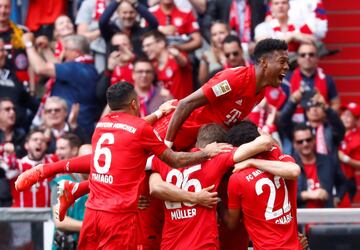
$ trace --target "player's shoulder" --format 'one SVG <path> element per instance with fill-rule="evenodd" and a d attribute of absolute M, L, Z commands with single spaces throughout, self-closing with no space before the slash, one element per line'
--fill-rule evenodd
<path fill-rule="evenodd" d="M 149 11 L 153 13 L 156 12 L 160 11 L 161 9 L 160 10 L 160 6 L 161 5 L 157 4 L 152 6 L 149 8 Z"/>

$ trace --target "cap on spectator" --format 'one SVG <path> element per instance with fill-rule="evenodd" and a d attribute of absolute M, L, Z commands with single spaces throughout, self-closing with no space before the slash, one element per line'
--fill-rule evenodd
<path fill-rule="evenodd" d="M 360 117 L 360 105 L 354 102 L 351 102 L 346 105 L 342 105 L 341 107 L 341 110 L 348 110 L 356 117 Z"/>

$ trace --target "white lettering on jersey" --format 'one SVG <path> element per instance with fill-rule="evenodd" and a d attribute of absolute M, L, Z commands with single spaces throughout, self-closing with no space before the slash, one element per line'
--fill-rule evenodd
<path fill-rule="evenodd" d="M 98 124 L 97 122 L 96 128 L 110 128 L 121 129 L 129 132 L 133 134 L 135 134 L 135 133 L 137 129 L 133 127 L 126 124 L 121 123 L 103 122 L 99 122 Z"/>
<path fill-rule="evenodd" d="M 100 174 L 96 173 L 92 173 L 92 180 L 99 182 L 100 182 L 108 184 L 112 184 L 113 182 L 113 177 L 112 175 Z"/>
<path fill-rule="evenodd" d="M 227 80 L 225 80 L 213 86 L 212 89 L 216 97 L 223 95 L 231 91 L 231 89 L 230 85 Z"/>
<path fill-rule="evenodd" d="M 280 218 L 275 221 L 276 224 L 287 224 L 291 222 L 292 220 L 292 216 L 289 212 L 289 214 L 285 215 L 284 216 Z"/>
<path fill-rule="evenodd" d="M 182 209 L 176 209 L 175 211 L 171 211 L 171 219 L 174 220 L 184 219 L 191 218 L 195 216 L 196 216 L 196 208 L 191 208 L 193 209 L 180 210 Z"/>
<path fill-rule="evenodd" d="M 246 180 L 249 182 L 259 175 L 265 172 L 263 171 L 258 169 L 254 171 L 253 172 L 246 176 Z"/>
<path fill-rule="evenodd" d="M 241 115 L 241 111 L 240 111 L 236 109 L 232 109 L 229 114 L 226 115 L 226 117 L 228 120 L 224 122 L 227 126 L 231 126 L 229 125 L 236 123 L 240 117 Z"/>

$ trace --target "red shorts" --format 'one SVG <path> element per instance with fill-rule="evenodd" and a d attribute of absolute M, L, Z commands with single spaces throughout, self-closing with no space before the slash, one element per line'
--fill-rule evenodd
<path fill-rule="evenodd" d="M 139 222 L 139 216 L 137 212 L 129 213 L 118 213 L 118 214 L 86 208 L 85 214 L 79 240 L 78 249 L 81 250 L 95 249 L 108 250 L 116 249 L 129 250 L 134 250 L 141 249 L 139 243 L 142 238 L 142 234 Z"/>

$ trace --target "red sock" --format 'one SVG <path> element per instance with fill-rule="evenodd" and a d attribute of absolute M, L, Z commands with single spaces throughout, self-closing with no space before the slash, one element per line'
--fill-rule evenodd
<path fill-rule="evenodd" d="M 52 177 L 59 173 L 90 173 L 90 163 L 92 158 L 92 154 L 82 156 L 78 157 L 49 164 L 44 164 L 43 172 L 44 176 L 44 178 Z"/>
<path fill-rule="evenodd" d="M 88 180 L 80 182 L 77 189 L 73 194 L 74 198 L 77 199 L 89 193 L 90 192 L 89 185 L 89 181 Z"/>

